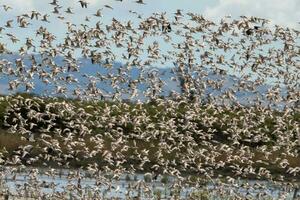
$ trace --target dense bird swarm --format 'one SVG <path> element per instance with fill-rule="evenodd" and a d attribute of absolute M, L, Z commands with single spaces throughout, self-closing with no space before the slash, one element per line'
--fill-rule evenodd
<path fill-rule="evenodd" d="M 82 17 L 85 23 L 77 24 L 71 17 L 76 15 L 75 8 L 65 7 L 54 0 L 44 5 L 54 10 L 46 13 L 35 11 L 20 14 L 14 18 L 9 18 L 0 29 L 0 74 L 6 95 L 0 96 L 0 166 L 0 195 L 30 197 L 34 199 L 107 199 L 117 197 L 124 199 L 168 198 L 206 199 L 211 198 L 230 199 L 279 198 L 296 198 L 300 179 L 300 47 L 298 30 L 270 24 L 267 19 L 243 16 L 237 19 L 226 16 L 219 22 L 210 21 L 200 14 L 178 10 L 173 13 L 153 13 L 150 17 L 131 10 L 127 12 L 134 20 L 111 19 L 107 24 L 105 14 L 115 9 L 108 4 L 99 9 L 90 7 L 88 1 L 80 0 L 76 9 L 94 11 L 92 15 Z M 62 22 L 66 33 L 59 36 L 47 25 Z M 4 16 L 14 10 L 8 5 L 3 5 L 0 12 Z M 28 38 L 16 37 L 19 30 L 32 34 Z M 141 6 L 149 6 L 150 2 L 139 0 L 134 2 Z M 123 179 L 127 181 L 125 189 L 117 182 Z M 62 175 L 66 181 L 65 185 L 57 181 Z M 131 178 L 138 174 L 144 174 L 144 179 Z M 27 177 L 20 184 L 17 177 Z M 43 89 L 35 95 L 37 87 Z M 43 179 L 44 175 L 53 179 Z M 129 2 L 116 2 L 124 5 Z M 14 184 L 13 190 L 8 183 Z M 160 190 L 160 183 L 165 189 Z M 14 52 L 15 46 L 19 52 Z"/>

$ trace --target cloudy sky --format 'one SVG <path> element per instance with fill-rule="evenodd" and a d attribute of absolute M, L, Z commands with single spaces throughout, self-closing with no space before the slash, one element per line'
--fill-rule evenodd
<path fill-rule="evenodd" d="M 111 21 L 112 18 L 123 19 L 135 21 L 134 16 L 127 11 L 133 10 L 141 14 L 146 17 L 155 12 L 166 12 L 172 15 L 177 9 L 181 9 L 185 12 L 192 12 L 201 14 L 206 18 L 213 19 L 216 23 L 223 17 L 230 14 L 233 18 L 237 18 L 242 15 L 262 17 L 270 20 L 272 24 L 278 24 L 283 26 L 287 26 L 291 28 L 300 29 L 300 0 L 183 0 L 144 0 L 147 5 L 141 5 L 134 2 L 137 0 L 123 0 L 123 2 L 112 0 L 86 0 L 90 3 L 87 9 L 81 8 L 78 0 L 58 0 L 59 4 L 63 6 L 61 10 L 67 20 L 77 24 L 84 23 L 85 16 L 91 16 L 95 13 L 97 9 L 102 8 L 105 4 L 113 7 L 113 10 L 104 8 L 102 12 L 104 17 L 100 21 L 105 24 Z M 53 0 L 0 0 L 0 5 L 6 4 L 14 8 L 6 13 L 1 5 L 0 10 L 1 15 L 0 20 L 0 26 L 4 26 L 7 20 L 16 19 L 16 16 L 36 10 L 43 14 L 47 13 L 51 15 L 50 20 L 52 23 L 39 22 L 35 21 L 30 28 L 25 29 L 19 28 L 17 24 L 14 24 L 14 28 L 10 30 L 22 41 L 27 37 L 34 37 L 36 29 L 41 26 L 45 26 L 59 38 L 65 36 L 65 22 L 61 20 L 57 20 L 56 16 L 52 14 L 53 8 L 49 3 Z M 11 50 L 17 49 L 18 46 L 7 41 L 7 37 L 0 35 L 0 42 L 4 42 Z M 70 16 L 63 12 L 68 7 L 72 7 L 75 14 Z M 95 23 L 96 21 L 90 22 Z"/>
<path fill-rule="evenodd" d="M 114 13 L 122 16 L 126 15 L 127 11 L 130 9 L 139 11 L 143 13 L 147 13 L 151 14 L 153 12 L 164 11 L 171 12 L 179 8 L 188 11 L 202 13 L 203 15 L 213 19 L 217 19 L 225 15 L 231 15 L 234 17 L 242 15 L 252 15 L 267 18 L 271 20 L 275 23 L 285 25 L 297 27 L 299 28 L 299 24 L 297 24 L 300 20 L 300 0 L 183 0 L 145 0 L 146 5 L 139 5 L 135 3 L 135 0 L 124 0 L 121 2 L 114 0 L 86 0 L 90 3 L 89 8 L 91 9 L 81 10 L 80 13 L 84 12 L 87 14 L 93 10 L 92 8 L 101 8 L 104 4 L 108 4 L 116 8 Z M 18 12 L 34 10 L 38 10 L 42 12 L 49 10 L 49 5 L 44 5 L 51 1 L 43 0 L 0 0 L 0 4 L 6 4 L 11 5 L 14 9 L 14 13 Z M 79 4 L 77 0 L 63 0 L 61 4 L 72 7 L 76 10 L 78 8 Z"/>
<path fill-rule="evenodd" d="M 202 13 L 203 15 L 213 19 L 217 19 L 225 15 L 231 15 L 234 17 L 242 15 L 252 15 L 267 18 L 278 24 L 291 26 L 299 28 L 300 14 L 300 0 L 183 0 L 145 0 L 146 4 L 144 6 L 136 4 L 134 0 L 124 0 L 121 2 L 114 0 L 86 0 L 90 3 L 89 8 L 91 9 L 81 10 L 80 13 L 84 12 L 87 13 L 93 10 L 92 8 L 101 8 L 104 4 L 108 4 L 114 7 L 116 12 L 113 13 L 122 16 L 126 15 L 127 11 L 130 9 L 139 11 L 143 13 L 147 13 L 151 14 L 153 12 L 164 11 L 171 12 L 179 8 L 188 11 Z M 45 6 L 49 0 L 0 0 L 0 4 L 7 4 L 12 6 L 15 12 L 34 10 L 45 11 L 49 10 L 49 6 Z M 63 5 L 72 7 L 76 10 L 78 8 L 79 4 L 77 0 L 61 0 Z"/>
<path fill-rule="evenodd" d="M 87 0 L 89 4 L 87 9 L 81 8 L 78 0 L 57 0 L 62 7 L 60 11 L 66 19 L 62 20 L 57 19 L 57 15 L 52 14 L 53 6 L 49 4 L 52 0 L 0 0 L 0 26 L 5 28 L 0 35 L 0 42 L 6 45 L 7 48 L 12 51 L 17 51 L 21 47 L 17 44 L 13 44 L 5 33 L 12 33 L 20 39 L 19 44 L 24 44 L 27 37 L 34 38 L 37 30 L 40 26 L 44 26 L 59 39 L 66 36 L 66 27 L 65 22 L 69 21 L 78 25 L 81 23 L 87 24 L 84 20 L 86 16 L 93 16 L 99 8 L 103 8 L 103 17 L 99 18 L 93 17 L 89 23 L 94 26 L 95 22 L 99 21 L 104 24 L 110 24 L 112 17 L 121 20 L 128 20 L 137 21 L 136 18 L 129 10 L 133 10 L 140 14 L 145 18 L 156 12 L 166 12 L 171 15 L 178 9 L 182 9 L 184 13 L 191 12 L 201 14 L 206 18 L 213 20 L 217 22 L 225 16 L 231 15 L 234 19 L 242 15 L 249 16 L 253 16 L 265 18 L 270 20 L 271 24 L 275 24 L 300 30 L 300 0 L 144 0 L 146 5 L 137 4 L 134 0 L 123 0 L 122 2 L 115 0 Z M 39 11 L 42 15 L 47 14 L 51 15 L 49 19 L 51 23 L 42 22 L 36 20 L 32 21 L 30 27 L 26 28 L 20 28 L 16 22 L 16 17 L 26 13 L 30 14 L 34 10 Z M 13 28 L 8 28 L 4 27 L 7 21 L 14 18 Z M 74 15 L 66 14 L 64 11 L 69 7 L 73 8 Z M 6 12 L 1 5 L 9 5 L 13 9 Z M 7 85 L 0 85 L 0 92 L 6 89 Z M 113 7 L 113 10 L 104 7 L 104 5 L 109 5 Z"/>

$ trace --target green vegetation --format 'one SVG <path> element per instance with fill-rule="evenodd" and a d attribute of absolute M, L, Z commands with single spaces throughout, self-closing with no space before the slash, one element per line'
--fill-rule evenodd
<path fill-rule="evenodd" d="M 24 94 L 19 94 L 11 97 L 0 97 L 0 158 L 12 158 L 23 147 L 29 144 L 33 146 L 30 155 L 31 160 L 26 156 L 19 162 L 26 165 L 39 166 L 44 164 L 56 166 L 86 167 L 93 163 L 97 163 L 100 167 L 107 166 L 111 168 L 119 161 L 116 156 L 121 150 L 127 161 L 122 164 L 126 169 L 132 166 L 140 166 L 141 162 L 137 157 L 138 154 L 144 154 L 150 159 L 141 168 L 137 167 L 136 170 L 147 171 L 153 171 L 152 166 L 158 163 L 156 155 L 159 148 L 166 144 L 179 147 L 175 150 L 162 149 L 162 158 L 171 161 L 175 161 L 178 169 L 183 169 L 181 161 L 184 157 L 189 155 L 186 146 L 194 143 L 192 149 L 196 152 L 204 151 L 203 156 L 197 158 L 196 162 L 203 162 L 212 150 L 212 144 L 218 153 L 212 160 L 205 160 L 203 167 L 210 167 L 225 176 L 236 172 L 228 166 L 234 164 L 245 167 L 250 163 L 235 159 L 235 155 L 245 154 L 253 162 L 260 160 L 263 162 L 255 163 L 255 167 L 266 167 L 275 174 L 280 174 L 286 170 L 278 167 L 278 163 L 270 162 L 278 158 L 287 159 L 292 167 L 299 166 L 300 160 L 299 155 L 299 143 L 295 142 L 298 138 L 294 125 L 300 123 L 300 111 L 292 110 L 286 116 L 285 111 L 277 111 L 255 107 L 225 107 L 210 105 L 200 105 L 184 102 L 174 102 L 166 100 L 159 100 L 146 103 L 113 102 L 105 101 L 82 101 L 74 99 L 52 98 L 38 98 L 32 95 Z M 190 171 L 180 170 L 184 173 L 193 174 L 197 169 L 197 163 L 190 163 Z M 50 113 L 54 118 L 41 114 L 42 121 L 30 116 L 34 110 L 34 115 L 41 113 Z M 106 161 L 105 151 L 111 152 L 112 164 Z M 231 160 L 222 167 L 214 166 L 214 162 L 223 162 Z M 50 149 L 43 141 L 47 140 L 56 143 Z M 296 154 L 282 154 L 287 148 Z M 262 153 L 262 149 L 271 150 L 271 154 Z M 164 167 L 160 165 L 156 172 L 162 172 Z M 72 143 L 66 140 L 72 133 Z M 124 140 L 119 141 L 119 146 L 115 145 L 121 136 Z M 233 149 L 228 153 L 224 147 Z M 18 118 L 26 119 L 26 124 Z M 17 127 L 17 131 L 12 131 L 12 127 Z M 97 152 L 93 156 L 89 153 L 93 151 Z M 60 153 L 54 147 L 60 147 Z M 47 154 L 53 155 L 49 158 L 45 156 Z M 34 140 L 29 139 L 33 134 Z M 122 150 L 125 145 L 128 149 Z M 30 127 L 31 123 L 36 125 Z M 45 132 L 49 137 L 45 137 Z M 268 165 L 263 163 L 268 161 Z"/>
<path fill-rule="evenodd" d="M 144 176 L 144 180 L 146 183 L 150 183 L 152 180 L 152 175 L 150 174 L 145 174 Z"/>
<path fill-rule="evenodd" d="M 169 182 L 169 177 L 166 175 L 164 175 L 161 179 L 161 183 L 166 184 L 170 183 Z"/>

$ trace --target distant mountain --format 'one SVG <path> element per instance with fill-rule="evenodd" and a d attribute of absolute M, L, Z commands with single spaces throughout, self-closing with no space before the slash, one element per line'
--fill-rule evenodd
<path fill-rule="evenodd" d="M 57 79 L 57 85 L 63 86 L 65 85 L 68 90 L 68 95 L 72 94 L 72 90 L 78 87 L 85 89 L 89 83 L 88 76 L 93 76 L 97 78 L 96 85 L 105 95 L 111 95 L 116 91 L 111 85 L 111 78 L 107 79 L 103 78 L 109 76 L 113 77 L 118 75 L 118 71 L 123 67 L 123 64 L 119 62 L 115 62 L 111 67 L 105 67 L 98 64 L 93 64 L 90 59 L 82 58 L 77 59 L 77 63 L 79 67 L 79 72 L 73 71 L 68 71 L 67 63 L 65 62 L 63 57 L 59 56 L 53 59 L 54 63 L 65 72 L 58 75 L 58 78 L 65 79 L 68 75 L 78 80 L 78 83 L 73 83 L 67 84 L 62 80 Z M 161 96 L 168 96 L 172 90 L 180 94 L 181 92 L 180 82 L 176 74 L 175 75 L 172 68 L 158 68 L 150 67 L 141 69 L 133 66 L 127 73 L 125 78 L 127 81 L 123 83 L 119 83 L 118 86 L 125 91 L 129 89 L 128 84 L 132 81 L 137 80 L 141 73 L 146 80 L 149 73 L 154 74 L 156 81 L 161 80 L 165 83 L 162 90 Z M 202 81 L 213 80 L 218 82 L 223 81 L 222 92 L 231 89 L 236 90 L 236 86 L 240 79 L 232 75 L 221 75 L 213 73 L 210 69 L 204 69 L 207 75 L 202 77 L 196 73 L 191 75 L 194 80 L 198 79 Z M 46 89 L 54 94 L 56 85 L 51 82 L 48 84 L 43 83 L 37 74 L 33 75 L 34 88 L 30 93 L 40 94 L 44 94 Z M 6 94 L 10 92 L 8 89 L 8 83 L 18 77 L 1 73 L 0 76 L 0 93 Z M 247 99 L 254 99 L 255 95 L 253 91 L 236 91 L 235 96 L 240 103 L 245 103 Z M 12 63 L 13 69 L 15 69 L 15 60 L 21 56 L 13 53 L 8 55 L 0 55 L 0 59 L 2 62 L 6 60 Z M 137 98 L 142 100 L 146 98 L 141 93 L 146 91 L 150 83 L 146 81 L 137 85 L 139 93 Z M 211 87 L 206 87 L 204 93 L 205 95 L 210 94 L 214 96 L 220 95 L 220 91 Z M 257 87 L 256 91 L 262 95 L 264 95 L 271 86 L 269 85 L 265 85 Z M 23 60 L 26 70 L 29 70 L 32 64 L 30 56 L 26 56 Z M 48 73 L 51 71 L 51 67 L 45 65 L 44 67 L 38 66 L 38 70 L 43 70 Z M 24 92 L 25 88 L 24 84 L 21 84 L 16 92 Z M 35 55 L 37 63 L 41 63 L 41 55 Z M 129 95 L 124 93 L 121 97 L 124 99 L 129 98 Z M 249 81 L 247 83 L 252 84 Z"/>

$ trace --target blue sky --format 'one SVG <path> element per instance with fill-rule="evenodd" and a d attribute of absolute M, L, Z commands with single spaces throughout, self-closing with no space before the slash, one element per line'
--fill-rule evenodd
<path fill-rule="evenodd" d="M 98 20 L 104 24 L 109 24 L 112 18 L 116 18 L 122 21 L 128 20 L 137 21 L 136 16 L 129 13 L 129 9 L 139 13 L 145 18 L 156 12 L 166 12 L 171 16 L 177 9 L 181 9 L 185 12 L 191 12 L 201 14 L 206 18 L 213 20 L 217 22 L 223 17 L 229 15 L 233 18 L 237 18 L 242 15 L 260 17 L 265 18 L 270 20 L 271 24 L 278 24 L 282 26 L 286 26 L 291 28 L 300 29 L 300 0 L 144 0 L 147 5 L 139 5 L 133 0 L 124 0 L 121 2 L 114 0 L 87 0 L 89 4 L 87 9 L 81 8 L 77 0 L 59 0 L 59 4 L 64 7 L 60 10 L 67 19 L 63 21 L 56 18 L 57 16 L 52 13 L 53 7 L 49 4 L 52 0 L 0 0 L 0 5 L 6 4 L 14 8 L 6 13 L 2 7 L 0 7 L 0 26 L 4 26 L 7 20 L 13 19 L 16 20 L 16 16 L 28 13 L 34 10 L 38 11 L 42 14 L 50 14 L 50 23 L 33 20 L 28 28 L 19 28 L 15 21 L 12 28 L 6 28 L 0 36 L 0 42 L 5 44 L 11 51 L 16 51 L 20 46 L 12 43 L 4 33 L 13 33 L 21 40 L 19 45 L 23 45 L 28 37 L 34 38 L 37 28 L 41 26 L 45 27 L 58 38 L 58 41 L 66 36 L 66 20 L 78 25 L 82 23 L 94 26 Z M 84 22 L 85 16 L 92 16 L 99 8 L 103 8 L 103 17 L 99 18 L 93 17 L 91 22 Z M 73 7 L 74 15 L 63 13 L 69 7 Z M 113 11 L 103 6 L 108 5 L 114 7 Z"/>
<path fill-rule="evenodd" d="M 127 15 L 130 9 L 149 14 L 153 12 L 164 11 L 171 12 L 179 8 L 185 11 L 198 12 L 208 17 L 215 19 L 230 14 L 233 16 L 248 15 L 253 15 L 267 18 L 279 24 L 297 27 L 299 28 L 299 24 L 297 24 L 300 20 L 300 0 L 183 0 L 145 0 L 146 5 L 141 5 L 134 3 L 136 0 L 123 0 L 123 2 L 112 0 L 87 0 L 90 4 L 88 9 L 80 9 L 79 6 L 78 0 L 61 0 L 61 5 L 68 6 L 75 8 L 76 13 L 81 15 L 84 14 L 92 13 L 95 9 L 103 7 L 103 5 L 108 4 L 115 8 L 115 11 L 106 13 L 105 14 L 123 17 Z M 51 1 L 47 0 L 0 0 L 0 4 L 6 4 L 10 5 L 14 8 L 13 12 L 14 14 L 26 11 L 37 10 L 44 12 L 49 10 L 49 5 L 44 5 Z"/>
<path fill-rule="evenodd" d="M 113 17 L 122 20 L 129 20 L 136 21 L 136 17 L 128 11 L 133 10 L 139 13 L 144 17 L 150 16 L 153 12 L 166 12 L 171 15 L 178 9 L 181 9 L 185 12 L 192 12 L 201 14 L 206 18 L 213 20 L 217 23 L 223 16 L 231 15 L 234 19 L 242 15 L 262 17 L 270 20 L 272 24 L 277 24 L 297 29 L 300 29 L 300 0 L 213 0 L 145 0 L 146 5 L 135 4 L 135 0 L 124 0 L 121 2 L 114 0 L 86 0 L 90 3 L 87 9 L 82 9 L 79 4 L 78 0 L 60 0 L 59 4 L 63 6 L 61 10 L 67 21 L 77 24 L 88 23 L 84 21 L 85 16 L 92 16 L 98 9 L 108 5 L 112 6 L 114 10 L 104 8 L 102 12 L 104 17 L 97 19 L 94 16 L 89 24 L 94 25 L 98 20 L 107 25 Z M 33 21 L 31 26 L 25 29 L 19 28 L 16 23 L 12 29 L 3 31 L 5 33 L 10 32 L 16 35 L 21 41 L 23 45 L 26 37 L 34 37 L 37 28 L 41 26 L 46 26 L 50 32 L 54 34 L 59 38 L 64 38 L 66 31 L 66 27 L 65 22 L 58 20 L 52 12 L 53 6 L 49 5 L 50 0 L 0 0 L 0 5 L 6 4 L 14 8 L 6 13 L 1 5 L 0 11 L 1 15 L 0 21 L 0 25 L 4 26 L 9 19 L 16 19 L 16 16 L 26 13 L 30 13 L 33 10 L 39 11 L 42 14 L 51 14 L 50 19 L 51 23 L 47 23 L 38 21 Z M 7 45 L 10 50 L 15 51 L 20 47 L 6 40 L 9 37 L 3 36 L 0 41 Z M 72 7 L 76 14 L 72 15 L 64 13 L 67 7 Z"/>

